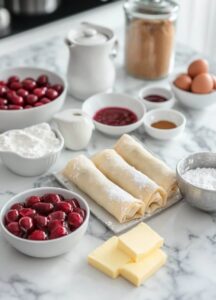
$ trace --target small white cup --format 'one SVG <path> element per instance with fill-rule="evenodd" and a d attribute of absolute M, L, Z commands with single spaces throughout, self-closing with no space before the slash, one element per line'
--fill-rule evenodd
<path fill-rule="evenodd" d="M 53 119 L 57 123 L 58 127 L 64 138 L 65 143 L 65 147 L 72 150 L 80 150 L 86 148 L 91 138 L 92 134 L 92 132 L 95 128 L 92 120 L 80 109 L 69 109 L 61 112 L 55 115 Z"/>
<path fill-rule="evenodd" d="M 139 99 L 144 102 L 148 110 L 160 108 L 167 109 L 172 108 L 175 103 L 174 95 L 173 94 L 171 90 L 167 88 L 155 86 L 149 86 L 142 88 L 139 92 Z M 149 96 L 150 95 L 157 95 L 165 97 L 167 100 L 163 102 L 152 102 L 145 99 L 145 96 Z"/>
<path fill-rule="evenodd" d="M 175 110 L 169 109 L 156 109 L 149 111 L 144 117 L 144 124 L 146 132 L 152 137 L 156 139 L 163 140 L 167 140 L 172 139 L 176 137 L 182 133 L 185 127 L 186 123 L 186 119 L 183 114 Z M 171 129 L 160 129 L 150 126 L 154 123 L 163 120 L 169 121 L 173 123 L 178 127 Z"/>

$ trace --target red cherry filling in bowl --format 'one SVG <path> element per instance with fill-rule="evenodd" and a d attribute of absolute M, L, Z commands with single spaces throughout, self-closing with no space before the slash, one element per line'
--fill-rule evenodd
<path fill-rule="evenodd" d="M 8 231 L 16 236 L 26 239 L 33 240 L 47 240 L 59 238 L 67 235 L 74 231 L 81 226 L 85 219 L 86 215 L 86 211 L 80 207 L 78 199 L 67 199 L 58 194 L 46 194 L 40 197 L 32 195 L 20 203 L 14 203 L 7 212 L 4 217 L 4 224 Z"/>
<path fill-rule="evenodd" d="M 51 84 L 47 75 L 41 74 L 38 78 L 34 79 L 29 77 L 22 80 L 17 76 L 15 75 L 8 78 L 7 81 L 0 81 L 0 110 L 16 110 L 27 109 L 36 107 L 47 104 L 53 101 L 59 97 L 65 88 L 60 84 Z"/>
<path fill-rule="evenodd" d="M 132 111 L 126 108 L 122 107 L 106 107 L 97 111 L 93 118 L 96 121 L 103 124 L 113 126 L 123 126 L 132 124 L 138 121 L 138 118 L 136 114 Z"/>

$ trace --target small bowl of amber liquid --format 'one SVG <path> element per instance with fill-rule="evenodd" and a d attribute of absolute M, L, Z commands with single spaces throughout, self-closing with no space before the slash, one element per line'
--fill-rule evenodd
<path fill-rule="evenodd" d="M 146 132 L 152 137 L 156 139 L 163 140 L 167 140 L 175 138 L 181 134 L 184 131 L 186 123 L 186 119 L 183 114 L 175 110 L 171 109 L 154 109 L 145 114 L 144 119 L 144 124 Z"/>

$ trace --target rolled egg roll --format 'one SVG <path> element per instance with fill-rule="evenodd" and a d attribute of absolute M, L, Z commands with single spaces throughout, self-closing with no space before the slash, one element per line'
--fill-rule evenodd
<path fill-rule="evenodd" d="M 135 198 L 108 179 L 102 172 L 98 170 L 92 161 L 83 155 L 79 155 L 68 163 L 63 171 L 63 175 L 71 181 L 96 202 L 111 214 L 121 223 L 143 216 L 145 209 L 143 202 Z"/>
<path fill-rule="evenodd" d="M 92 157 L 92 160 L 98 169 L 107 177 L 116 184 L 129 193 L 135 197 L 143 201 L 145 205 L 147 213 L 151 213 L 157 209 L 163 207 L 166 203 L 167 195 L 164 189 L 159 186 L 153 181 L 145 175 L 126 162 L 115 150 L 111 149 L 106 149 L 97 154 Z"/>
<path fill-rule="evenodd" d="M 117 142 L 114 148 L 128 163 L 147 176 L 155 182 L 160 186 L 164 188 L 167 194 L 169 198 L 177 189 L 177 183 L 175 173 L 162 161 L 154 156 L 137 142 L 137 141 L 130 136 L 125 133 Z"/>

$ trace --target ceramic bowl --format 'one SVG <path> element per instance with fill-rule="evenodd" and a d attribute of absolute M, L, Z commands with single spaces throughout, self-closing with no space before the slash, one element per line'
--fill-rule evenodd
<path fill-rule="evenodd" d="M 82 110 L 88 115 L 89 115 L 94 122 L 96 129 L 108 135 L 115 136 L 119 136 L 126 133 L 133 131 L 139 127 L 143 123 L 143 119 L 146 112 L 146 108 L 144 104 L 140 100 L 130 96 L 122 94 L 114 93 L 104 93 L 100 94 L 97 94 L 89 98 L 83 103 Z M 107 107 L 119 107 L 126 108 L 134 112 L 138 116 L 138 121 L 132 124 L 123 126 L 112 126 L 103 124 L 92 119 L 97 111 Z"/>
<path fill-rule="evenodd" d="M 198 187 L 189 182 L 184 179 L 182 175 L 187 171 L 191 169 L 200 168 L 216 168 L 216 153 L 206 152 L 198 153 L 192 154 L 183 159 L 178 162 L 176 171 L 177 173 L 177 178 L 178 182 L 181 192 L 185 198 L 186 201 L 191 205 L 202 210 L 209 212 L 216 212 L 216 191 Z"/>
<path fill-rule="evenodd" d="M 169 109 L 156 109 L 149 111 L 144 117 L 144 124 L 146 132 L 152 137 L 156 139 L 163 140 L 168 140 L 176 137 L 182 133 L 184 129 L 186 124 L 186 120 L 183 114 L 175 110 Z M 172 129 L 158 129 L 151 126 L 151 124 L 162 120 L 164 120 L 172 122 L 177 125 L 177 127 Z"/>
<path fill-rule="evenodd" d="M 59 188 L 43 187 L 29 190 L 19 194 L 15 196 L 5 204 L 1 210 L 0 215 L 0 225 L 1 231 L 6 240 L 15 248 L 21 252 L 25 254 L 33 257 L 37 257 L 44 258 L 57 256 L 65 253 L 71 251 L 82 238 L 86 231 L 88 226 L 90 210 L 88 205 L 86 201 L 79 195 L 71 191 L 64 189 Z M 82 225 L 78 229 L 64 237 L 59 238 L 57 239 L 41 241 L 36 241 L 20 238 L 14 235 L 7 230 L 4 224 L 4 218 L 5 214 L 9 209 L 13 203 L 22 202 L 30 196 L 35 195 L 41 196 L 47 193 L 57 193 L 62 195 L 67 198 L 76 198 L 79 202 L 82 209 L 83 207 L 86 211 L 86 217 Z"/>
<path fill-rule="evenodd" d="M 64 140 L 62 136 L 58 130 L 54 129 L 52 129 L 55 133 L 57 137 L 60 141 L 60 144 L 58 148 L 54 151 L 53 152 L 41 157 L 37 158 L 27 158 L 20 155 L 14 152 L 4 151 L 0 151 L 0 157 L 5 166 L 13 172 L 19 175 L 24 176 L 38 176 L 46 172 L 57 160 L 64 146 Z"/>
<path fill-rule="evenodd" d="M 204 109 L 214 104 L 216 104 L 216 91 L 206 94 L 197 94 L 190 92 L 182 90 L 175 86 L 174 81 L 177 76 L 181 74 L 178 74 L 178 75 L 174 77 L 170 84 L 171 84 L 172 90 L 177 99 L 180 102 L 185 106 L 190 108 L 199 110 Z"/>
<path fill-rule="evenodd" d="M 53 101 L 45 105 L 33 108 L 21 110 L 0 110 L 0 132 L 1 132 L 13 129 L 19 129 L 40 123 L 47 121 L 52 118 L 52 116 L 60 110 L 64 103 L 65 97 L 66 97 L 67 87 L 66 81 L 60 76 L 57 74 L 42 68 L 26 67 L 15 68 L 6 70 L 2 70 L 0 76 L 0 80 L 7 80 L 9 76 L 16 75 L 23 79 L 29 77 L 37 78 L 39 75 L 44 74 L 48 76 L 51 83 L 56 84 L 60 84 L 64 86 L 64 90 L 60 96 Z"/>
<path fill-rule="evenodd" d="M 168 109 L 172 107 L 175 103 L 175 102 L 174 96 L 171 90 L 167 88 L 154 86 L 149 86 L 142 88 L 139 92 L 139 99 L 144 102 L 148 110 L 159 108 Z M 144 97 L 149 95 L 159 95 L 164 97 L 168 100 L 164 102 L 152 102 L 145 99 L 146 98 Z"/>

